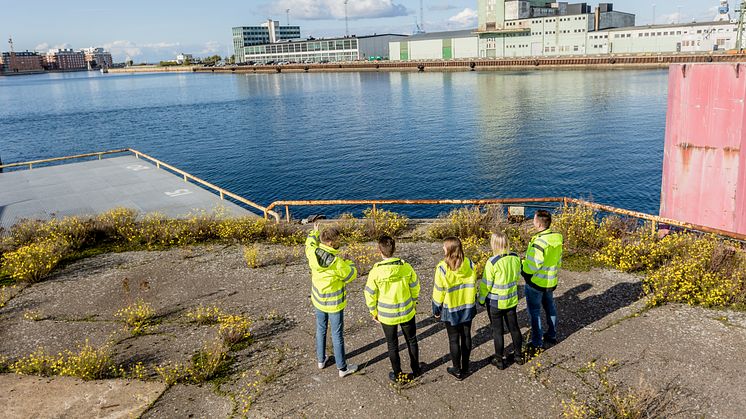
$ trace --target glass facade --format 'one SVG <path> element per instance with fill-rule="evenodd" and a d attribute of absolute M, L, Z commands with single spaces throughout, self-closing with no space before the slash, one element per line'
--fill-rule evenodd
<path fill-rule="evenodd" d="M 316 40 L 280 43 L 245 47 L 245 61 L 251 61 L 259 63 L 286 61 L 299 63 L 329 61 L 331 62 L 360 60 L 359 47 L 359 40 L 352 38 Z"/>

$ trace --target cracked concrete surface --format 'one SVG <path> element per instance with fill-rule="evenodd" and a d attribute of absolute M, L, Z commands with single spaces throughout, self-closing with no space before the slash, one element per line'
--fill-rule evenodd
<path fill-rule="evenodd" d="M 445 329 L 431 318 L 427 297 L 418 309 L 417 320 L 422 362 L 428 365 L 422 378 L 404 388 L 390 386 L 387 376 L 390 367 L 380 326 L 369 319 L 362 292 L 364 277 L 349 285 L 349 303 L 345 313 L 346 345 L 349 361 L 362 366 L 361 373 L 339 380 L 334 367 L 318 371 L 314 355 L 314 316 L 310 301 L 308 268 L 299 251 L 285 263 L 278 263 L 278 247 L 261 245 L 259 255 L 268 265 L 249 270 L 242 259 L 240 246 L 200 246 L 160 252 L 139 252 L 104 255 L 75 263 L 41 283 L 28 287 L 0 310 L 0 353 L 13 359 L 43 347 L 53 351 L 73 349 L 87 338 L 96 345 L 114 341 L 115 362 L 155 365 L 168 361 L 186 362 L 203 342 L 215 337 L 215 326 L 199 326 L 186 322 L 185 312 L 199 305 L 216 305 L 228 312 L 243 313 L 255 319 L 254 343 L 233 353 L 234 361 L 229 376 L 200 386 L 178 384 L 164 392 L 144 414 L 148 417 L 223 417 L 245 413 L 252 417 L 420 417 L 431 416 L 522 417 L 555 416 L 561 413 L 561 404 L 574 390 L 583 394 L 583 386 L 570 371 L 592 360 L 617 360 L 620 365 L 610 376 L 619 386 L 662 388 L 675 384 L 672 415 L 735 418 L 746 410 L 746 399 L 738 390 L 746 387 L 742 372 L 746 361 L 739 349 L 746 347 L 746 314 L 673 305 L 644 311 L 639 277 L 599 268 L 588 272 L 563 272 L 555 295 L 560 316 L 560 342 L 526 366 L 513 365 L 501 372 L 488 363 L 493 350 L 486 314 L 481 311 L 473 325 L 472 376 L 458 383 L 444 369 L 450 364 Z M 161 322 L 148 335 L 129 338 L 112 314 L 138 297 L 154 306 Z M 434 268 L 442 255 L 439 243 L 401 243 L 399 256 L 411 262 L 421 278 L 424 296 L 431 294 Z M 518 308 L 521 329 L 528 332 L 524 298 Z M 38 311 L 41 321 L 24 320 L 23 312 Z M 15 397 L 12 402 L 21 406 L 34 401 Z M 402 364 L 408 365 L 406 350 L 402 347 Z M 543 363 L 540 374 L 534 371 L 537 361 Z"/>

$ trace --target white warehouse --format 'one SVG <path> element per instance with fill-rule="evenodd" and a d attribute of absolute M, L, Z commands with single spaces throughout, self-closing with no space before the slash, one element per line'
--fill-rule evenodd
<path fill-rule="evenodd" d="M 391 60 L 415 60 L 464 59 L 478 56 L 478 39 L 473 30 L 461 30 L 463 31 L 439 32 L 414 35 L 403 39 L 399 41 L 389 43 L 389 56 Z"/>

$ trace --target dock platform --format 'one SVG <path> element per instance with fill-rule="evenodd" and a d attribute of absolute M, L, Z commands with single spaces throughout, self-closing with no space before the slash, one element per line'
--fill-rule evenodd
<path fill-rule="evenodd" d="M 144 213 L 157 212 L 169 217 L 183 217 L 198 211 L 213 211 L 220 208 L 229 216 L 256 216 L 249 211 L 193 183 L 187 183 L 182 178 L 134 156 L 121 156 L 81 162 L 0 173 L 0 226 L 7 229 L 22 219 L 38 219 L 45 220 L 54 217 L 95 215 L 119 207 L 131 208 Z"/>

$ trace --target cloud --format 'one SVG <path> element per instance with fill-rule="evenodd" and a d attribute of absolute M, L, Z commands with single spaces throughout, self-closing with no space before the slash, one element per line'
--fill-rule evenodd
<path fill-rule="evenodd" d="M 454 16 L 453 16 L 448 19 L 449 23 L 457 25 L 464 27 L 473 27 L 477 25 L 478 16 L 476 11 L 470 8 L 466 8 Z"/>
<path fill-rule="evenodd" d="M 50 48 L 49 44 L 47 43 L 40 43 L 42 44 L 38 44 L 34 49 L 35 51 L 44 52 L 48 51 Z"/>
<path fill-rule="evenodd" d="M 291 18 L 305 20 L 323 20 L 344 19 L 345 15 L 345 6 L 343 0 L 281 0 L 274 3 L 270 8 L 272 12 L 284 16 L 287 9 L 290 9 Z M 395 3 L 394 0 L 351 0 L 347 6 L 348 16 L 351 19 L 370 19 L 403 16 L 407 15 L 408 11 L 403 5 Z"/>
<path fill-rule="evenodd" d="M 427 10 L 432 11 L 444 11 L 456 9 L 458 7 L 455 5 L 451 4 L 447 1 L 444 1 L 439 4 L 431 5 L 427 7 Z"/>
<path fill-rule="evenodd" d="M 128 40 L 117 40 L 101 45 L 107 50 L 111 52 L 115 61 L 120 61 L 133 60 L 138 61 L 142 60 L 153 61 L 157 61 L 163 59 L 172 59 L 180 52 L 181 44 L 177 42 L 159 42 L 138 44 Z"/>
<path fill-rule="evenodd" d="M 208 41 L 203 45 L 203 49 L 199 51 L 198 52 L 199 55 L 213 55 L 217 54 L 221 52 L 221 44 L 217 41 Z"/>

